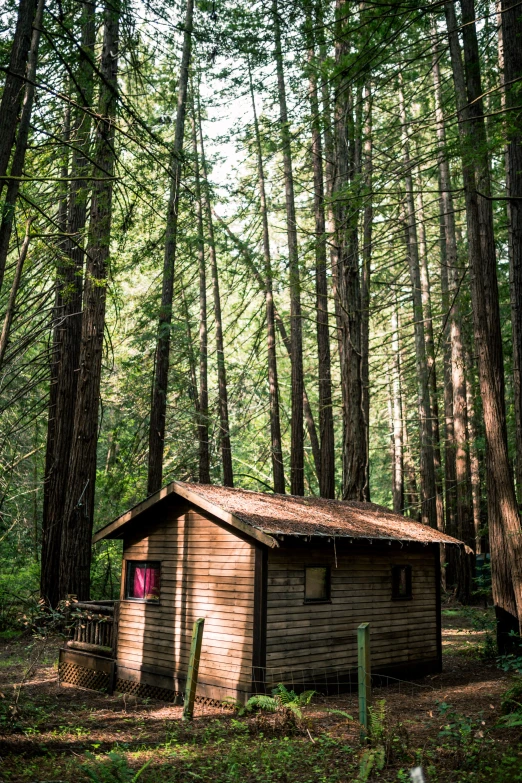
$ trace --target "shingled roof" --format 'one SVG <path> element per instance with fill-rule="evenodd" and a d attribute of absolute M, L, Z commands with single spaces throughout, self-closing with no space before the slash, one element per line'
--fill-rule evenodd
<path fill-rule="evenodd" d="M 331 500 L 314 497 L 302 497 L 264 493 L 235 488 L 179 482 L 173 482 L 97 532 L 94 537 L 95 542 L 105 538 L 117 538 L 121 536 L 125 525 L 136 520 L 144 512 L 170 495 L 176 495 L 184 498 L 196 506 L 272 547 L 278 546 L 277 539 L 282 536 L 320 536 L 348 538 L 462 545 L 460 541 L 423 524 L 418 523 L 378 505 L 365 502 Z"/>

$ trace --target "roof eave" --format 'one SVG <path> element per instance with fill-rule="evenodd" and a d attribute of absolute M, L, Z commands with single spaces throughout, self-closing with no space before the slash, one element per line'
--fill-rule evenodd
<path fill-rule="evenodd" d="M 186 488 L 178 482 L 174 481 L 164 487 L 95 533 L 92 540 L 94 544 L 111 536 L 160 501 L 172 494 L 182 497 L 201 509 L 209 513 L 245 535 L 271 548 L 275 548 L 279 546 L 275 538 L 271 535 L 242 521 L 230 513 L 203 498 L 196 493 Z"/>

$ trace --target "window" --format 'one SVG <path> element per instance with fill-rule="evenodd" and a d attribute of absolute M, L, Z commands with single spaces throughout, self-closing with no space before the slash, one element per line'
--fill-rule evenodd
<path fill-rule="evenodd" d="M 147 561 L 127 561 L 125 599 L 136 600 L 158 603 L 160 595 L 160 563 Z"/>
<path fill-rule="evenodd" d="M 412 569 L 410 565 L 394 565 L 392 568 L 392 599 L 397 600 L 406 600 L 412 598 Z"/>
<path fill-rule="evenodd" d="M 319 602 L 330 601 L 330 571 L 329 567 L 320 567 L 312 566 L 305 568 L 305 602 Z"/>

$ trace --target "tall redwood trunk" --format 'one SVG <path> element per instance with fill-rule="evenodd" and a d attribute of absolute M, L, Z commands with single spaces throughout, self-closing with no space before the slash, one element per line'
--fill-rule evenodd
<path fill-rule="evenodd" d="M 277 0 L 272 0 L 272 14 L 274 30 L 275 55 L 277 75 L 281 143 L 283 160 L 285 191 L 287 235 L 289 266 L 291 366 L 291 448 L 290 463 L 291 495 L 304 495 L 304 448 L 303 425 L 303 392 L 304 388 L 303 371 L 302 321 L 301 306 L 301 287 L 293 173 L 290 130 L 289 126 L 278 3 Z"/>
<path fill-rule="evenodd" d="M 446 135 L 442 104 L 442 90 L 435 29 L 432 28 L 432 68 L 435 92 L 435 106 L 437 125 L 437 151 L 441 200 L 441 218 L 443 222 L 445 243 L 444 278 L 447 290 L 446 305 L 450 352 L 451 373 L 453 450 L 450 456 L 454 466 L 455 491 L 454 495 L 455 529 L 446 531 L 473 547 L 475 541 L 472 506 L 467 418 L 465 360 L 459 299 L 462 273 L 458 265 L 455 219 L 449 163 L 446 151 Z M 449 583 L 457 582 L 457 597 L 466 603 L 470 597 L 471 587 L 470 574 L 466 558 L 454 552 L 448 552 L 448 579 Z"/>
<path fill-rule="evenodd" d="M 401 390 L 400 363 L 399 322 L 397 301 L 395 302 L 392 312 L 391 326 L 392 330 L 392 358 L 391 397 L 392 450 L 392 486 L 393 510 L 397 513 L 404 513 L 404 469 L 403 446 L 402 401 Z"/>
<path fill-rule="evenodd" d="M 171 174 L 169 200 L 167 214 L 161 302 L 155 360 L 149 430 L 148 480 L 148 493 L 152 494 L 160 489 L 162 482 L 166 411 L 167 405 L 168 383 L 175 264 L 177 248 L 178 219 L 183 156 L 183 147 L 189 72 L 192 42 L 193 0 L 187 0 L 184 24 L 184 35 L 178 94 L 178 100 L 174 142 L 171 157 Z"/>
<path fill-rule="evenodd" d="M 328 307 L 327 260 L 327 239 L 325 221 L 323 157 L 317 84 L 315 71 L 316 65 L 313 41 L 309 50 L 309 95 L 312 131 L 312 145 L 311 149 L 314 187 L 315 249 L 316 277 L 316 317 L 319 385 L 319 417 L 321 464 L 319 479 L 321 497 L 335 498 L 335 465 L 331 370 L 330 341 Z"/>
<path fill-rule="evenodd" d="M 90 162 L 91 140 L 91 119 L 94 86 L 95 4 L 86 2 L 82 6 L 80 21 L 81 27 L 80 52 L 75 80 L 78 90 L 75 97 L 78 106 L 72 111 L 71 126 L 67 133 L 67 139 L 74 147 L 72 155 L 66 224 L 63 228 L 64 239 L 61 245 L 62 255 L 57 271 L 52 357 L 52 384 L 49 405 L 44 495 L 42 521 L 42 542 L 40 594 L 54 607 L 60 598 L 57 575 L 60 570 L 62 535 L 69 482 L 69 473 L 73 442 L 73 431 L 79 370 L 82 327 L 82 300 L 87 208 L 90 184 L 86 179 L 93 169 Z"/>
<path fill-rule="evenodd" d="M 10 176 L 14 178 L 8 181 L 6 197 L 2 208 L 0 230 L 0 291 L 2 286 L 14 218 L 16 203 L 20 187 L 29 135 L 31 117 L 35 92 L 35 82 L 38 58 L 38 54 L 45 0 L 38 0 L 34 22 L 26 74 L 27 80 L 23 94 L 22 108 L 18 128 L 15 147 L 10 169 Z M 0 190 L 4 181 L 0 180 Z"/>
<path fill-rule="evenodd" d="M 274 491 L 281 494 L 285 494 L 285 483 L 281 433 L 276 344 L 271 256 L 265 183 L 265 178 L 260 135 L 250 63 L 248 62 L 249 83 L 253 114 L 257 161 L 259 198 L 262 222 L 262 234 L 265 284 L 264 283 L 266 311 L 267 333 L 268 373 L 272 467 L 274 486 Z"/>
<path fill-rule="evenodd" d="M 197 241 L 199 284 L 199 393 L 197 409 L 198 423 L 198 435 L 199 447 L 198 451 L 199 473 L 199 482 L 205 484 L 211 483 L 210 474 L 209 425 L 208 390 L 208 346 L 206 265 L 204 241 L 203 209 L 201 187 L 198 142 L 198 129 L 194 101 L 194 96 L 192 96 L 192 135 L 194 170 L 194 181 L 198 237 Z"/>
<path fill-rule="evenodd" d="M 24 79 L 32 38 L 32 28 L 37 6 L 37 0 L 19 0 L 17 20 L 11 51 L 9 63 L 0 105 L 0 194 L 1 196 L 4 184 L 12 149 L 14 143 L 19 113 L 24 93 Z"/>
<path fill-rule="evenodd" d="M 519 80 L 522 74 L 522 11 L 516 0 L 500 0 L 501 18 L 500 30 L 502 42 L 504 91 L 507 114 L 506 187 L 508 200 L 508 219 L 510 259 L 511 317 L 512 323 L 515 407 L 516 429 L 517 465 L 516 473 L 519 498 L 522 498 L 522 103 Z"/>
<path fill-rule="evenodd" d="M 218 402 L 220 426 L 220 436 L 224 486 L 234 487 L 228 404 L 228 397 L 221 304 L 219 284 L 219 277 L 215 242 L 208 176 L 205 153 L 198 93 L 198 116 L 199 136 L 201 155 L 201 168 L 203 179 L 203 194 L 207 223 L 208 244 L 213 292 L 217 363 L 218 385 Z"/>
<path fill-rule="evenodd" d="M 361 128 L 356 116 L 360 104 L 354 108 L 353 85 L 343 73 L 350 46 L 344 23 L 345 0 L 336 0 L 336 65 L 341 75 L 336 81 L 334 102 L 335 142 L 335 177 L 333 195 L 343 193 L 336 202 L 335 217 L 335 236 L 334 295 L 338 299 L 337 318 L 340 334 L 339 344 L 343 413 L 343 499 L 368 500 L 368 461 L 367 448 L 368 440 L 364 409 L 362 343 L 362 311 L 358 232 L 361 160 Z M 350 188 L 352 197 L 347 199 L 347 192 Z M 357 98 L 361 98 L 360 91 L 356 90 Z"/>
<path fill-rule="evenodd" d="M 402 80 L 399 89 L 399 106 L 402 128 L 402 148 L 405 188 L 405 213 L 406 236 L 413 308 L 416 368 L 417 374 L 420 435 L 420 462 L 422 503 L 421 510 L 423 523 L 436 528 L 438 523 L 437 512 L 437 497 L 430 402 L 422 294 L 417 230 L 413 188 L 412 167 L 409 150 L 409 141 L 406 129 L 406 112 L 402 84 Z"/>
<path fill-rule="evenodd" d="M 363 160 L 362 165 L 365 203 L 363 213 L 363 238 L 361 284 L 361 334 L 363 413 L 367 440 L 366 449 L 366 498 L 370 501 L 369 470 L 369 442 L 370 396 L 369 350 L 370 332 L 370 289 L 372 250 L 373 210 L 372 177 L 373 173 L 372 146 L 372 107 L 371 84 L 367 83 L 364 89 L 364 95 L 363 110 L 364 116 L 363 137 Z"/>
<path fill-rule="evenodd" d="M 96 135 L 93 156 L 97 180 L 93 182 L 87 247 L 79 373 L 75 408 L 71 455 L 64 520 L 60 569 L 60 595 L 75 594 L 81 600 L 89 599 L 90 583 L 91 545 L 94 509 L 98 431 L 98 419 L 106 296 L 111 234 L 113 183 L 116 156 L 114 121 L 117 103 L 117 74 L 120 8 L 112 1 L 104 10 L 104 31 L 101 61 Z"/>
<path fill-rule="evenodd" d="M 437 518 L 437 528 L 443 532 L 444 526 L 444 514 L 442 468 L 440 437 L 438 396 L 436 350 L 433 325 L 430 278 L 428 264 L 428 252 L 426 235 L 422 186 L 422 176 L 419 169 L 417 180 L 417 191 L 415 201 L 419 245 L 418 250 L 420 273 L 422 306 L 423 311 L 430 405 L 436 490 Z"/>
<path fill-rule="evenodd" d="M 474 329 L 487 449 L 486 460 L 489 534 L 491 551 L 493 596 L 496 607 L 500 648 L 505 647 L 505 632 L 522 621 L 522 535 L 507 445 L 503 376 L 503 361 L 495 251 L 489 202 L 480 193 L 488 196 L 489 176 L 481 94 L 480 73 L 473 4 L 463 0 L 463 19 L 466 23 L 463 32 L 466 49 L 466 81 L 464 76 L 453 1 L 447 0 L 445 7 L 462 148 L 462 167 L 466 205 L 467 231 Z"/>

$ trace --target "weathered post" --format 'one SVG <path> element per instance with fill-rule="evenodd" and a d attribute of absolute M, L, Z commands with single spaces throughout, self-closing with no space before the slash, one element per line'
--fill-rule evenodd
<path fill-rule="evenodd" d="M 358 687 L 359 709 L 359 721 L 362 727 L 361 735 L 361 739 L 365 739 L 368 731 L 368 711 L 371 693 L 371 669 L 370 646 L 370 623 L 363 623 L 359 625 L 357 633 L 358 639 Z"/>
<path fill-rule="evenodd" d="M 192 719 L 197 685 L 204 624 L 204 618 L 200 618 L 194 622 L 186 686 L 182 720 L 187 721 Z"/>

